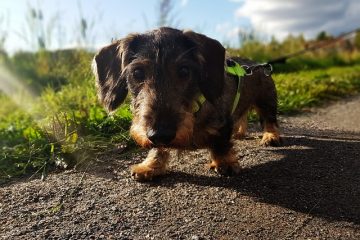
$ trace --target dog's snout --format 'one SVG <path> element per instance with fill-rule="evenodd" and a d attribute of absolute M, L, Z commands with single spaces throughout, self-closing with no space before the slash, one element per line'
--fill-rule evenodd
<path fill-rule="evenodd" d="M 174 139 L 176 134 L 175 131 L 168 129 L 163 128 L 153 129 L 153 128 L 147 131 L 147 136 L 152 143 L 156 145 L 164 145 L 168 144 Z"/>

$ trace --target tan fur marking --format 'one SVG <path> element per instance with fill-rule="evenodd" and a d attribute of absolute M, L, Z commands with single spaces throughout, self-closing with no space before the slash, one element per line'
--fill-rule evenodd
<path fill-rule="evenodd" d="M 167 151 L 158 148 L 154 149 L 156 148 L 150 150 L 147 157 L 144 161 L 139 164 L 138 164 L 131 166 L 131 173 L 134 178 L 135 179 L 139 181 L 146 181 L 151 180 L 156 176 L 163 175 L 166 173 L 166 169 L 168 164 L 168 160 L 170 155 Z"/>
<path fill-rule="evenodd" d="M 234 138 L 237 139 L 242 139 L 246 136 L 248 121 L 247 116 L 247 112 L 245 112 L 240 118 L 236 124 L 236 127 L 234 128 L 235 132 L 236 130 L 238 131 L 234 133 Z"/>
<path fill-rule="evenodd" d="M 151 147 L 151 142 L 147 137 L 146 132 L 143 126 L 139 123 L 138 118 L 134 117 L 130 130 L 130 134 L 133 139 L 142 147 L 147 148 Z"/>
<path fill-rule="evenodd" d="M 261 141 L 261 145 L 268 146 L 276 146 L 280 145 L 280 140 L 281 142 L 279 131 L 277 127 L 274 123 L 265 123 L 264 129 L 264 133 Z"/>

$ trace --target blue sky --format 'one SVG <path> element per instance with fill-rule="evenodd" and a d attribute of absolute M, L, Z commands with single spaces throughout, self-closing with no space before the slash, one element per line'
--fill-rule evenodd
<path fill-rule="evenodd" d="M 307 37 L 313 37 L 320 31 L 325 30 L 333 34 L 338 34 L 360 26 L 360 0 L 354 0 L 226 0 L 174 0 L 175 4 L 173 14 L 177 23 L 177 27 L 196 30 L 221 41 L 234 45 L 238 43 L 238 32 L 254 29 L 263 36 L 273 35 L 281 39 L 291 33 L 296 35 L 302 33 Z M 81 15 L 94 24 L 90 33 L 86 44 L 97 48 L 109 42 L 113 38 L 120 38 L 131 32 L 142 32 L 155 27 L 157 18 L 156 6 L 159 0 L 27 0 L 0 0 L 0 34 L 7 34 L 5 45 L 6 49 L 11 52 L 21 49 L 32 49 L 30 38 L 29 22 L 26 17 L 30 6 L 42 9 L 44 17 L 46 30 L 51 38 L 49 44 L 51 48 L 64 47 L 72 47 L 79 44 L 79 20 Z"/>

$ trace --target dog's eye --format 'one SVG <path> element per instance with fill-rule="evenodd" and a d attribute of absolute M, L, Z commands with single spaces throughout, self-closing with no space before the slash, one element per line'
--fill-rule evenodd
<path fill-rule="evenodd" d="M 178 76 L 181 78 L 188 78 L 190 75 L 190 71 L 189 67 L 185 66 L 183 66 L 179 68 L 178 72 Z"/>
<path fill-rule="evenodd" d="M 143 80 L 145 77 L 145 73 L 143 69 L 140 69 L 138 68 L 134 70 L 133 73 L 133 77 L 138 80 Z"/>

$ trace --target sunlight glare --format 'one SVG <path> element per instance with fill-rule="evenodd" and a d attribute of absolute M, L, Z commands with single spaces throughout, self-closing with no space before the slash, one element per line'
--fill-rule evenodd
<path fill-rule="evenodd" d="M 11 99 L 19 106 L 25 110 L 25 111 L 29 112 L 31 106 L 32 106 L 33 102 L 36 98 L 37 97 L 35 93 L 20 80 L 16 77 L 7 69 L 3 66 L 0 65 L 0 92 L 4 93 L 6 95 Z"/>

